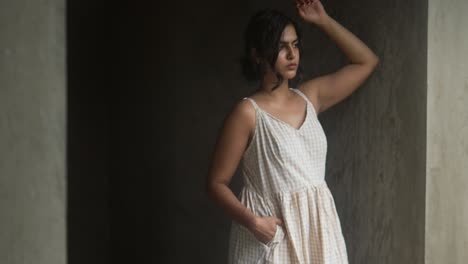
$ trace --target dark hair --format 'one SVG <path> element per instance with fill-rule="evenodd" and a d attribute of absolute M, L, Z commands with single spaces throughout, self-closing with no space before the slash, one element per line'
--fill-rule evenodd
<path fill-rule="evenodd" d="M 286 15 L 279 11 L 267 8 L 256 12 L 251 18 L 244 32 L 244 39 L 245 43 L 243 56 L 241 60 L 242 72 L 245 78 L 249 81 L 260 81 L 265 73 L 268 66 L 274 71 L 277 58 L 279 51 L 279 43 L 282 34 L 286 26 L 290 24 L 294 26 L 298 39 L 298 48 L 302 59 L 302 43 L 301 39 L 302 35 L 297 23 Z M 251 53 L 251 52 L 254 47 L 257 55 L 261 60 L 261 64 L 257 64 Z M 276 72 L 278 82 L 273 89 L 276 89 L 283 80 L 283 76 Z M 302 77 L 302 67 L 300 62 L 299 64 L 298 75 L 300 80 Z"/>

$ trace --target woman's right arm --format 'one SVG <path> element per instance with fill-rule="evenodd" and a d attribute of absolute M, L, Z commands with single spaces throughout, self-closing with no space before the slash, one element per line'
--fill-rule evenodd
<path fill-rule="evenodd" d="M 250 134 L 251 134 L 255 125 L 255 110 L 246 100 L 242 100 L 236 104 L 231 112 L 225 119 L 217 139 L 213 153 L 206 184 L 206 190 L 210 198 L 223 209 L 226 214 L 234 220 L 249 229 L 255 226 L 256 217 L 252 211 L 247 208 L 241 203 L 228 186 L 237 168 L 248 143 Z"/>

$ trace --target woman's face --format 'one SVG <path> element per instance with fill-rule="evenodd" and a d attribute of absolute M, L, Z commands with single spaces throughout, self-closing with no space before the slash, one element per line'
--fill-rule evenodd
<path fill-rule="evenodd" d="M 279 47 L 279 51 L 275 67 L 276 72 L 282 75 L 286 79 L 291 79 L 295 77 L 297 72 L 299 61 L 299 57 L 298 38 L 296 34 L 296 31 L 293 25 L 289 24 L 284 29 L 280 40 Z"/>

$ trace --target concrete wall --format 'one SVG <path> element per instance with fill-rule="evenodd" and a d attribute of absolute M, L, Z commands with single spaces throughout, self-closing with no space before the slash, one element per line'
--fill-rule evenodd
<path fill-rule="evenodd" d="M 344 231 L 351 263 L 424 263 L 425 139 L 426 83 L 426 36 L 427 6 L 425 0 L 411 1 L 364 1 L 352 2 L 334 1 L 332 8 L 341 22 L 372 48 L 381 59 L 380 64 L 372 76 L 355 94 L 320 117 L 328 137 L 329 149 L 327 163 L 327 180 L 334 195 Z M 328 52 L 314 62 L 319 66 L 330 64 L 331 53 Z"/>
<path fill-rule="evenodd" d="M 426 32 L 427 6 L 425 0 L 411 1 L 376 1 L 344 2 L 336 4 L 337 16 L 342 17 L 341 21 L 373 49 L 381 59 L 380 64 L 371 78 L 354 94 L 346 101 L 327 112 L 321 117 L 328 137 L 329 149 L 327 164 L 327 180 L 336 200 L 338 212 L 341 217 L 351 263 L 423 263 L 424 259 L 425 136 L 426 84 Z M 326 64 L 326 57 L 319 64 Z"/>
<path fill-rule="evenodd" d="M 66 123 L 65 118 L 66 108 L 65 61 L 64 0 L 45 1 L 19 0 L 6 0 L 0 2 L 0 259 L 0 263 L 11 264 L 29 263 L 46 264 L 66 263 L 66 232 L 65 227 L 66 211 L 65 206 L 66 202 L 65 153 Z"/>
<path fill-rule="evenodd" d="M 439 263 L 458 264 L 466 263 L 468 256 L 468 191 L 468 113 L 468 18 L 466 14 L 468 7 L 468 2 L 464 0 L 452 0 L 448 1 L 434 0 L 429 0 L 428 37 L 428 94 L 427 117 L 427 159 L 426 232 L 426 264 L 433 264 Z"/>
<path fill-rule="evenodd" d="M 321 116 L 328 138 L 329 146 L 327 180 L 335 197 L 349 252 L 350 263 L 424 263 L 425 138 L 426 90 L 426 41 L 427 5 L 425 0 L 409 1 L 374 1 L 362 0 L 350 2 L 331 0 L 322 3 L 330 14 L 364 41 L 380 56 L 381 62 L 376 72 L 353 96 Z M 161 127 L 170 132 L 175 141 L 167 140 L 158 147 L 167 159 L 168 174 L 164 174 L 164 193 L 169 205 L 165 215 L 170 215 L 165 234 L 159 238 L 170 249 L 184 248 L 185 254 L 168 254 L 173 262 L 223 263 L 226 257 L 229 221 L 220 210 L 206 199 L 203 188 L 213 145 L 223 119 L 235 102 L 255 89 L 248 86 L 242 78 L 237 61 L 242 51 L 242 32 L 251 14 L 259 8 L 272 7 L 277 8 L 298 19 L 290 1 L 260 1 L 236 1 L 227 6 L 223 2 L 211 1 L 184 3 L 184 9 L 175 14 L 169 10 L 163 12 L 162 21 L 171 21 L 169 30 L 154 30 L 154 35 L 164 40 L 161 54 L 158 58 L 162 65 L 157 70 L 163 77 L 152 80 L 161 91 L 159 98 L 167 98 L 167 120 Z M 303 25 L 305 38 L 305 65 L 306 78 L 328 73 L 345 64 L 345 57 L 324 34 L 311 25 Z M 230 184 L 236 194 L 240 188 L 240 178 L 236 175 Z M 162 188 L 160 181 L 154 188 Z"/>

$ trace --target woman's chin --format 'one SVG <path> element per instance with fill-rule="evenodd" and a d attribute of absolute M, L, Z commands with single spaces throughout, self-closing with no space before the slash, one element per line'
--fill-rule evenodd
<path fill-rule="evenodd" d="M 295 72 L 293 73 L 288 73 L 284 75 L 286 79 L 290 80 L 291 79 L 295 78 L 296 77 L 296 73 Z"/>
<path fill-rule="evenodd" d="M 289 72 L 284 72 L 280 73 L 283 78 L 283 79 L 287 79 L 288 80 L 292 79 L 296 77 L 297 73 L 296 71 L 287 71 Z"/>

